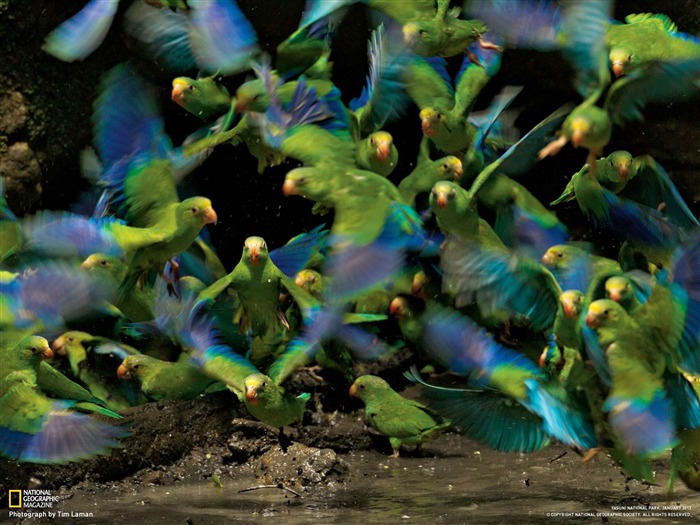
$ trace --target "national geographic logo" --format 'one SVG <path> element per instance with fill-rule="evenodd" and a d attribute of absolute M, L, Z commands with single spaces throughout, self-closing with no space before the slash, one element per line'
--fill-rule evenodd
<path fill-rule="evenodd" d="M 8 503 L 8 507 L 12 509 L 13 508 L 22 508 L 22 490 L 9 490 L 8 497 L 9 502 Z"/>

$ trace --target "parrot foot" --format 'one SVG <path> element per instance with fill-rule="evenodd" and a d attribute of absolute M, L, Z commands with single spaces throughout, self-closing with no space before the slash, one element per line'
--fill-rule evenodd
<path fill-rule="evenodd" d="M 400 456 L 399 451 L 399 449 L 395 449 L 391 455 L 388 457 L 393 458 L 398 458 Z"/>
<path fill-rule="evenodd" d="M 465 49 L 465 55 L 466 55 L 470 62 L 478 66 L 482 66 L 482 65 L 476 54 L 471 51 L 467 49 L 466 51 Z"/>
<path fill-rule="evenodd" d="M 541 160 L 548 156 L 552 156 L 557 154 L 561 149 L 568 141 L 566 136 L 563 135 L 558 138 L 550 143 L 539 151 L 538 155 L 538 159 Z"/>
<path fill-rule="evenodd" d="M 590 175 L 597 179 L 598 177 L 597 163 L 596 161 L 600 153 L 593 150 L 589 150 L 589 153 L 586 159 L 587 164 L 589 169 Z"/>
<path fill-rule="evenodd" d="M 497 51 L 502 51 L 502 47 L 492 42 L 484 40 L 482 36 L 478 36 L 480 37 L 476 40 L 482 48 Z"/>
<path fill-rule="evenodd" d="M 319 365 L 315 365 L 310 367 L 302 367 L 301 370 L 307 372 L 311 378 L 322 384 L 325 382 L 323 378 L 316 373 L 324 369 Z"/>
<path fill-rule="evenodd" d="M 593 458 L 597 456 L 597 454 L 603 450 L 602 447 L 596 447 L 589 449 L 585 455 L 584 456 L 582 461 L 586 463 L 591 461 Z"/>

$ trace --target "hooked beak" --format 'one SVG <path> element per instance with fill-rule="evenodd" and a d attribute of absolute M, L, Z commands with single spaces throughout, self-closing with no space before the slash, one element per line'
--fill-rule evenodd
<path fill-rule="evenodd" d="M 246 101 L 245 100 L 237 99 L 234 107 L 236 112 L 240 113 L 248 111 L 248 105 Z"/>
<path fill-rule="evenodd" d="M 620 62 L 614 62 L 612 65 L 612 70 L 616 78 L 624 74 L 624 68 L 622 63 Z"/>
<path fill-rule="evenodd" d="M 260 252 L 258 247 L 254 247 L 250 249 L 249 254 L 249 259 L 254 266 L 258 264 Z"/>
<path fill-rule="evenodd" d="M 415 40 L 418 34 L 417 25 L 410 23 L 403 26 L 402 30 L 404 42 L 406 44 L 412 44 Z"/>
<path fill-rule="evenodd" d="M 119 379 L 126 380 L 131 379 L 131 374 L 129 369 L 122 363 L 118 368 L 117 371 L 117 375 Z"/>
<path fill-rule="evenodd" d="M 440 209 L 444 209 L 447 205 L 447 195 L 443 193 L 439 193 L 437 197 L 437 202 L 438 206 Z"/>
<path fill-rule="evenodd" d="M 593 313 L 589 312 L 586 317 L 585 320 L 586 326 L 590 327 L 591 328 L 595 328 L 599 325 L 599 321 L 597 316 Z"/>
<path fill-rule="evenodd" d="M 581 145 L 585 138 L 585 133 L 581 130 L 577 129 L 573 131 L 572 136 L 571 142 L 573 147 L 577 148 Z"/>
<path fill-rule="evenodd" d="M 218 220 L 218 217 L 215 211 L 212 207 L 208 207 L 205 211 L 203 215 L 204 217 L 205 224 L 217 224 Z"/>
<path fill-rule="evenodd" d="M 377 156 L 378 160 L 382 161 L 386 160 L 389 156 L 390 148 L 389 144 L 386 142 L 380 142 L 377 147 Z"/>
<path fill-rule="evenodd" d="M 454 170 L 454 174 L 453 179 L 456 180 L 460 179 L 463 174 L 463 165 L 461 161 L 458 161 Z"/>
<path fill-rule="evenodd" d="M 619 173 L 622 179 L 622 180 L 626 180 L 628 176 L 629 171 L 629 167 L 628 165 L 624 165 L 619 168 Z"/>
<path fill-rule="evenodd" d="M 49 346 L 46 346 L 42 351 L 42 358 L 48 360 L 53 358 L 54 357 L 54 353 L 53 352 Z"/>
<path fill-rule="evenodd" d="M 51 347 L 55 353 L 59 355 L 64 356 L 66 355 L 65 342 L 64 337 L 60 336 L 52 342 Z"/>
<path fill-rule="evenodd" d="M 171 100 L 180 106 L 184 106 L 184 97 L 185 87 L 181 84 L 177 83 L 173 83 L 173 88 L 171 94 Z"/>
<path fill-rule="evenodd" d="M 547 266 L 551 265 L 553 262 L 553 256 L 548 252 L 547 252 L 542 256 L 541 261 L 541 263 Z"/>
<path fill-rule="evenodd" d="M 545 368 L 547 363 L 547 360 L 548 348 L 545 348 L 539 358 L 539 367 L 541 368 Z"/>
<path fill-rule="evenodd" d="M 254 387 L 248 387 L 247 385 L 246 390 L 246 399 L 251 403 L 255 404 L 258 402 L 257 397 L 257 393 Z"/>
<path fill-rule="evenodd" d="M 421 118 L 421 127 L 423 134 L 429 137 L 432 137 L 435 133 L 431 120 L 427 118 L 423 118 L 422 120 Z"/>
<path fill-rule="evenodd" d="M 349 391 L 349 395 L 353 397 L 357 397 L 357 389 L 355 384 L 353 383 L 350 388 Z"/>
<path fill-rule="evenodd" d="M 392 300 L 390 304 L 389 311 L 390 314 L 399 317 L 402 313 L 402 304 L 401 300 L 397 297 Z"/>
<path fill-rule="evenodd" d="M 577 315 L 577 311 L 575 307 L 572 302 L 568 300 L 563 300 L 562 303 L 563 311 L 566 317 L 570 319 L 575 319 Z"/>
<path fill-rule="evenodd" d="M 621 291 L 617 288 L 612 288 L 607 291 L 608 298 L 613 301 L 617 302 L 621 302 L 620 301 L 622 297 Z"/>
<path fill-rule="evenodd" d="M 282 191 L 284 195 L 284 196 L 297 195 L 299 194 L 298 189 L 294 181 L 290 180 L 285 180 L 282 187 Z"/>

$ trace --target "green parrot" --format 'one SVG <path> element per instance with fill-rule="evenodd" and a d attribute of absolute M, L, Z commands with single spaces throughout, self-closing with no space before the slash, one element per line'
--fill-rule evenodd
<path fill-rule="evenodd" d="M 116 344 L 111 340 L 80 331 L 69 331 L 62 334 L 51 343 L 51 347 L 55 354 L 67 357 L 74 377 L 87 387 L 91 394 L 98 398 L 103 399 L 107 407 L 118 412 L 145 402 L 145 398 L 138 395 L 138 389 L 132 384 L 120 384 L 115 377 L 113 367 L 116 363 L 111 354 L 102 359 L 98 359 L 98 347 L 114 346 L 116 353 L 120 354 L 128 352 L 136 355 L 141 353 L 137 350 L 122 343 Z"/>
<path fill-rule="evenodd" d="M 110 449 L 120 447 L 118 439 L 127 435 L 122 429 L 92 418 L 80 412 L 93 412 L 117 418 L 119 415 L 92 402 L 95 398 L 46 364 L 51 371 L 44 371 L 41 362 L 42 358 L 52 358 L 53 354 L 45 338 L 33 335 L 25 336 L 5 333 L 0 348 L 3 361 L 3 376 L 0 380 L 0 428 L 2 435 L 0 442 L 0 454 L 24 462 L 57 464 L 86 459 L 94 455 L 108 453 Z M 60 397 L 67 393 L 77 392 L 83 400 L 54 399 L 46 397 L 38 385 L 42 383 L 51 388 L 51 392 Z"/>
<path fill-rule="evenodd" d="M 358 167 L 378 174 L 385 177 L 389 176 L 393 171 L 398 161 L 398 151 L 393 143 L 393 139 L 391 135 L 384 131 L 377 131 L 357 143 L 356 156 L 356 163 Z"/>
<path fill-rule="evenodd" d="M 117 376 L 124 380 L 137 379 L 140 384 L 142 393 L 150 399 L 156 401 L 171 399 L 192 399 L 210 390 L 217 381 L 194 366 L 186 363 L 164 361 L 144 355 L 133 355 L 125 358 L 117 370 Z"/>
<path fill-rule="evenodd" d="M 369 0 L 362 3 L 389 16 L 401 25 L 405 41 L 410 44 L 415 52 L 427 57 L 436 56 L 449 57 L 463 52 L 474 42 L 487 49 L 498 48 L 483 38 L 483 34 L 488 30 L 484 23 L 478 20 L 459 19 L 460 9 L 450 9 L 448 0 L 411 0 L 400 2 L 389 0 Z M 356 3 L 360 0 L 343 0 L 335 2 L 325 2 L 321 0 L 315 0 L 308 4 L 300 22 L 300 28 L 304 28 L 324 18 L 343 7 Z"/>
<path fill-rule="evenodd" d="M 454 181 L 460 178 L 463 172 L 462 162 L 456 156 L 447 156 L 437 160 L 431 161 L 426 147 L 421 147 L 418 156 L 414 170 L 401 180 L 398 186 L 398 189 L 406 203 L 414 205 L 416 197 L 419 195 L 430 192 L 436 182 L 444 180 L 450 180 Z"/>
<path fill-rule="evenodd" d="M 171 100 L 192 114 L 207 122 L 211 121 L 216 117 L 226 114 L 232 107 L 232 100 L 227 89 L 216 81 L 216 75 L 194 79 L 187 77 L 177 77 L 172 82 Z"/>
<path fill-rule="evenodd" d="M 294 279 L 296 285 L 303 289 L 316 299 L 321 301 L 324 288 L 324 277 L 319 271 L 307 268 L 298 272 Z"/>
<path fill-rule="evenodd" d="M 113 298 L 115 307 L 130 321 L 135 322 L 147 321 L 154 318 L 153 311 L 154 296 L 152 288 L 148 287 L 136 288 L 129 294 L 118 294 Z M 99 280 L 103 279 L 116 290 L 127 274 L 127 265 L 118 257 L 102 253 L 90 254 L 82 263 L 81 267 Z"/>
<path fill-rule="evenodd" d="M 671 460 L 671 474 L 669 478 L 668 490 L 669 498 L 671 497 L 674 483 L 676 475 L 680 478 L 690 490 L 700 491 L 700 428 L 681 429 L 678 433 L 679 444 L 673 449 Z M 696 394 L 700 399 L 700 376 L 687 374 L 684 374 L 687 380 L 692 384 Z"/>
<path fill-rule="evenodd" d="M 274 427 L 280 428 L 302 420 L 306 404 L 310 397 L 310 393 L 303 393 L 295 397 L 286 393 L 269 377 L 259 372 L 249 375 L 244 379 L 245 397 L 245 405 L 249 412 L 258 419 Z"/>
<path fill-rule="evenodd" d="M 637 68 L 651 61 L 678 60 L 700 58 L 700 43 L 695 37 L 679 32 L 677 26 L 665 15 L 661 14 L 642 13 L 625 16 L 625 24 L 617 23 L 610 24 L 606 33 L 606 42 L 609 48 L 609 58 L 611 67 L 615 76 L 634 73 Z"/>
<path fill-rule="evenodd" d="M 393 451 L 392 457 L 398 457 L 401 445 L 418 446 L 425 440 L 435 436 L 451 426 L 451 422 L 418 402 L 404 398 L 392 389 L 390 385 L 382 378 L 370 375 L 364 375 L 357 378 L 350 388 L 349 395 L 360 398 L 365 405 L 365 415 L 368 424 L 382 434 L 388 437 Z"/>

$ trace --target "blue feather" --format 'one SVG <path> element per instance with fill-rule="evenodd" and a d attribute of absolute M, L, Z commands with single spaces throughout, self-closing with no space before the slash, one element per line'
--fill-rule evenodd
<path fill-rule="evenodd" d="M 605 356 L 604 349 L 600 346 L 596 332 L 588 326 L 582 325 L 581 332 L 585 343 L 586 353 L 603 384 L 609 387 L 612 383 L 612 376 Z"/>
<path fill-rule="evenodd" d="M 664 386 L 674 407 L 676 419 L 675 424 L 678 429 L 696 428 L 700 428 L 700 400 L 691 383 L 684 377 L 680 374 L 674 374 L 666 373 L 664 377 Z"/>
<path fill-rule="evenodd" d="M 603 405 L 603 410 L 610 413 L 609 418 L 612 427 L 619 439 L 631 453 L 647 456 L 656 456 L 664 453 L 677 442 L 675 435 L 675 412 L 674 407 L 670 401 L 664 394 L 663 390 L 658 390 L 650 401 L 638 399 L 628 399 L 617 397 L 609 397 Z"/>
<path fill-rule="evenodd" d="M 303 233 L 291 240 L 286 244 L 270 252 L 269 256 L 273 263 L 286 275 L 291 278 L 295 277 L 297 273 L 306 267 L 312 255 L 320 249 L 323 244 L 329 231 L 323 229 L 323 225 L 320 225 L 309 232 Z"/>
<path fill-rule="evenodd" d="M 233 0 L 188 0 L 188 5 L 191 9 L 189 19 L 191 24 L 190 33 L 192 48 L 200 68 L 210 72 L 219 72 L 228 75 L 247 69 L 251 58 L 258 51 L 255 31 Z"/>
<path fill-rule="evenodd" d="M 43 49 L 52 55 L 64 61 L 70 62 L 84 59 L 92 53 L 104 40 L 110 28 L 120 0 L 90 0 L 84 8 L 71 18 L 52 31 L 47 37 Z"/>

